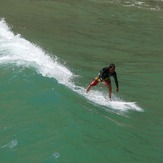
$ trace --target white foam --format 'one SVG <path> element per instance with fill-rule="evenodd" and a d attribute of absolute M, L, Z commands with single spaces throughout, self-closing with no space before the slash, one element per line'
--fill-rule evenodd
<path fill-rule="evenodd" d="M 36 71 L 44 76 L 57 79 L 58 82 L 61 83 L 65 84 L 65 83 L 69 82 L 73 75 L 67 68 L 60 64 L 57 60 L 57 58 L 53 59 L 45 52 L 38 46 L 33 44 L 21 37 L 21 35 L 15 35 L 11 32 L 4 19 L 3 18 L 0 22 L 0 62 L 1 64 L 12 63 L 16 64 L 17 66 L 32 67 L 36 69 Z"/>
<path fill-rule="evenodd" d="M 159 6 L 157 5 L 157 1 L 154 1 L 153 3 L 153 7 L 146 1 L 132 0 L 134 1 L 123 1 L 123 5 L 127 7 L 135 7 L 139 8 L 152 10 L 159 11 L 161 10 Z"/>
<path fill-rule="evenodd" d="M 0 64 L 16 64 L 17 66 L 30 67 L 34 68 L 37 72 L 38 73 L 45 77 L 54 78 L 60 83 L 68 87 L 74 91 L 88 99 L 88 100 L 100 105 L 117 110 L 125 111 L 128 110 L 135 110 L 139 111 L 143 110 L 134 103 L 129 102 L 125 102 L 121 100 L 116 98 L 116 96 L 114 97 L 114 101 L 110 102 L 106 99 L 104 94 L 102 92 L 96 91 L 91 91 L 87 94 L 85 91 L 85 88 L 77 86 L 72 82 L 73 76 L 74 76 L 72 72 L 63 65 L 61 64 L 57 61 L 57 57 L 53 58 L 42 49 L 39 46 L 35 45 L 21 37 L 21 35 L 17 34 L 16 36 L 11 30 L 6 23 L 4 19 L 0 19 Z"/>
<path fill-rule="evenodd" d="M 13 148 L 18 145 L 18 141 L 16 140 L 11 140 L 9 143 L 2 146 L 0 147 L 3 148 Z"/>
<path fill-rule="evenodd" d="M 99 104 L 103 106 L 105 106 L 109 108 L 111 108 L 115 110 L 125 111 L 130 110 L 143 111 L 140 107 L 136 105 L 136 102 L 126 102 L 122 100 L 114 95 L 112 95 L 112 101 L 109 100 L 108 96 L 105 95 L 107 94 L 101 93 L 103 92 L 92 90 L 88 92 L 90 93 L 86 93 L 85 90 L 85 88 L 79 87 L 75 86 L 77 87 L 74 87 L 74 91 L 75 91 L 80 94 L 84 96 L 89 100 L 97 104 Z"/>

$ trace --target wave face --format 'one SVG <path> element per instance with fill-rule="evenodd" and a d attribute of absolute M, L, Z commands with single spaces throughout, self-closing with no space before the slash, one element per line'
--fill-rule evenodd
<path fill-rule="evenodd" d="M 108 101 L 105 94 L 99 91 L 96 91 L 92 90 L 87 94 L 84 87 L 77 86 L 73 81 L 74 76 L 75 76 L 70 70 L 60 63 L 58 62 L 57 57 L 50 57 L 50 54 L 47 54 L 43 49 L 36 45 L 23 38 L 22 38 L 20 34 L 15 35 L 7 24 L 4 19 L 0 19 L 0 64 L 13 64 L 17 66 L 27 67 L 34 68 L 36 71 L 38 73 L 45 77 L 52 78 L 56 79 L 59 83 L 64 85 L 72 90 L 78 94 L 82 95 L 83 96 L 88 100 L 94 103 L 105 107 L 108 109 L 112 109 L 120 111 L 125 111 L 129 110 L 142 111 L 142 109 L 133 102 L 126 102 L 113 95 L 113 101 Z"/>

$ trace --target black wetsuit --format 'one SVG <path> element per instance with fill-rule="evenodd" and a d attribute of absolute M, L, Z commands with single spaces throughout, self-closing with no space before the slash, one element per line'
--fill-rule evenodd
<path fill-rule="evenodd" d="M 112 73 L 109 72 L 109 68 L 107 67 L 106 67 L 102 69 L 99 74 L 99 77 L 101 81 L 109 80 L 111 75 L 112 76 L 113 76 L 116 86 L 118 89 L 118 84 L 117 73 L 115 71 Z"/>

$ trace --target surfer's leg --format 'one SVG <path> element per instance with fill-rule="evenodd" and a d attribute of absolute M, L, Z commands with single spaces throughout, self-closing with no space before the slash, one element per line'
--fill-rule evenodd
<path fill-rule="evenodd" d="M 96 77 L 90 84 L 87 89 L 86 91 L 88 94 L 88 90 L 89 92 L 92 86 L 96 86 L 99 82 L 100 81 L 99 77 Z"/>
<path fill-rule="evenodd" d="M 111 84 L 111 80 L 109 79 L 110 80 L 105 80 L 104 83 L 104 85 L 108 88 L 109 92 L 109 98 L 111 99 L 112 88 Z"/>

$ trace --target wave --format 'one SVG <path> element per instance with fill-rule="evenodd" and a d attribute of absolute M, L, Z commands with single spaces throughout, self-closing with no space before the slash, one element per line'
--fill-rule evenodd
<path fill-rule="evenodd" d="M 18 141 L 16 140 L 11 140 L 9 143 L 2 146 L 0 147 L 3 148 L 13 148 L 18 145 Z"/>
<path fill-rule="evenodd" d="M 58 82 L 64 84 L 69 83 L 73 75 L 67 68 L 62 65 L 57 61 L 57 57 L 53 59 L 49 55 L 45 53 L 43 49 L 42 49 L 38 46 L 31 43 L 23 38 L 22 38 L 20 34 L 14 35 L 14 34 L 6 23 L 4 19 L 3 18 L 0 22 L 0 63 L 3 64 L 15 63 L 18 66 L 28 67 L 32 67 L 35 68 L 37 72 L 41 74 L 43 76 L 57 79 Z"/>
<path fill-rule="evenodd" d="M 66 86 L 75 92 L 83 96 L 88 100 L 99 105 L 104 106 L 111 109 L 123 111 L 131 110 L 142 111 L 142 109 L 133 102 L 126 102 L 120 99 L 115 96 L 113 96 L 113 101 L 108 101 L 108 100 L 102 92 L 98 91 L 91 90 L 88 94 L 85 92 L 85 88 L 78 86 L 74 84 L 73 79 L 75 75 L 66 67 L 60 63 L 59 62 L 56 56 L 54 57 L 50 57 L 50 55 L 45 52 L 42 48 L 34 44 L 23 38 L 22 38 L 20 34 L 14 34 L 3 18 L 0 21 L 0 64 L 15 64 L 16 66 L 31 67 L 35 69 L 37 73 L 41 74 L 42 76 L 56 79 L 58 82 Z"/>
<path fill-rule="evenodd" d="M 138 0 L 133 0 L 129 1 L 123 1 L 123 6 L 128 7 L 135 7 L 145 9 L 157 11 L 163 10 L 161 9 L 162 5 L 162 0 L 156 0 L 147 2 L 149 1 L 144 1 L 140 0 L 142 1 Z"/>
<path fill-rule="evenodd" d="M 162 6 L 163 0 L 155 0 L 151 1 L 139 0 L 89 0 L 92 2 L 100 3 L 105 4 L 110 3 L 115 4 L 119 4 L 126 7 L 134 7 L 144 9 L 158 11 L 162 11 Z"/>

